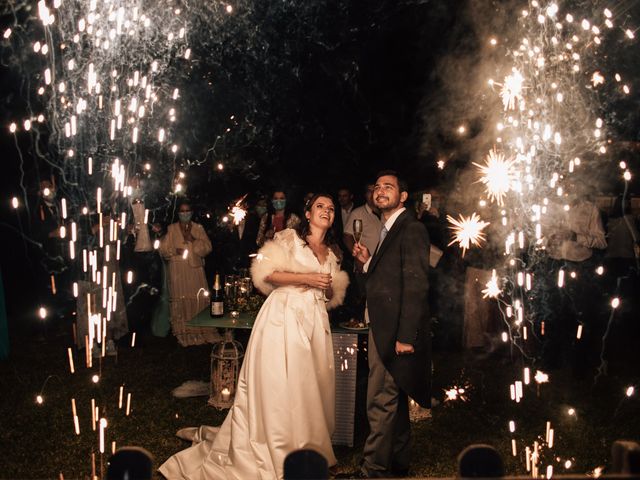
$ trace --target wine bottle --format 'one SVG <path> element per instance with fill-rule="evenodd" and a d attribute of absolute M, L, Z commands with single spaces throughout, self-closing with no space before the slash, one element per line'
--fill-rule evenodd
<path fill-rule="evenodd" d="M 214 282 L 213 289 L 210 295 L 210 316 L 214 318 L 221 318 L 224 314 L 224 291 L 221 282 L 219 273 L 216 273 Z"/>

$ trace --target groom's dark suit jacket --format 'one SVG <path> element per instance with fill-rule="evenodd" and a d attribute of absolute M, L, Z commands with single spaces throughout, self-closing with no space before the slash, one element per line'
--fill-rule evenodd
<path fill-rule="evenodd" d="M 406 210 L 396 219 L 391 229 L 371 260 L 367 272 L 366 285 L 367 301 L 371 331 L 379 354 L 385 366 L 400 388 L 423 407 L 429 407 L 431 398 L 431 353 L 430 320 L 428 304 L 428 276 L 430 243 L 428 234 L 423 224 L 414 218 L 410 211 Z M 406 355 L 396 355 L 395 350 L 395 341 L 411 344 L 415 347 L 415 353 Z"/>

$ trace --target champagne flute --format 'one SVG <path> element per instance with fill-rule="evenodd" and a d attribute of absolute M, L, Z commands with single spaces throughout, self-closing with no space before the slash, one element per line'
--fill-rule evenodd
<path fill-rule="evenodd" d="M 363 233 L 363 224 L 362 219 L 354 219 L 353 222 L 353 235 L 356 242 L 356 243 L 360 243 L 361 238 Z"/>
<path fill-rule="evenodd" d="M 354 219 L 353 222 L 353 236 L 357 244 L 359 244 L 362 237 L 363 231 L 363 224 L 362 219 Z M 358 271 L 356 262 L 354 259 L 353 267 L 353 271 L 356 272 Z"/>
<path fill-rule="evenodd" d="M 332 264 L 329 259 L 328 257 L 323 264 L 320 265 L 320 273 L 324 273 L 327 274 L 332 275 Z M 325 288 L 321 290 L 322 294 L 321 298 L 325 303 L 330 301 L 331 300 L 327 297 Z"/>

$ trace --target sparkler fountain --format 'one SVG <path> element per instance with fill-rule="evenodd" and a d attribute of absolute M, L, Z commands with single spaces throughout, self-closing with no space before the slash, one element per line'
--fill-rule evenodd
<path fill-rule="evenodd" d="M 616 138 L 614 131 L 606 126 L 607 110 L 612 102 L 627 99 L 631 92 L 630 83 L 617 71 L 608 72 L 608 49 L 634 44 L 634 26 L 625 24 L 627 18 L 622 7 L 593 6 L 577 5 L 574 12 L 566 2 L 545 2 L 532 0 L 517 12 L 513 22 L 518 28 L 501 38 L 495 35 L 488 40 L 488 48 L 494 50 L 495 72 L 503 81 L 488 79 L 487 90 L 499 97 L 502 110 L 496 111 L 490 150 L 484 163 L 474 163 L 486 197 L 480 201 L 484 218 L 498 217 L 502 228 L 486 241 L 504 245 L 503 260 L 496 268 L 483 293 L 488 300 L 496 299 L 504 313 L 504 338 L 509 339 L 521 354 L 524 365 L 535 365 L 534 344 L 545 340 L 545 318 L 540 297 L 535 294 L 541 283 L 557 277 L 557 287 L 562 288 L 576 277 L 575 271 L 565 281 L 565 269 L 549 271 L 545 263 L 551 238 L 558 224 L 571 209 L 572 188 L 584 181 L 585 173 L 611 167 L 609 151 Z M 521 456 L 528 472 L 535 476 L 553 474 L 553 429 L 548 421 L 546 435 L 523 450 L 512 436 L 512 454 Z M 465 251 L 486 239 L 483 228 L 488 224 L 475 212 L 468 218 L 448 218 L 452 225 L 453 239 Z M 530 382 L 530 368 L 526 366 L 522 379 L 516 379 L 511 386 L 511 399 L 519 404 Z M 550 380 L 548 375 L 539 370 L 534 379 L 538 385 Z M 621 166 L 625 186 L 632 176 L 626 165 Z M 581 340 L 582 324 L 575 324 L 577 342 Z M 515 421 L 510 421 L 509 428 L 511 435 L 515 433 Z M 566 460 L 564 468 L 576 468 L 572 461 Z"/>
<path fill-rule="evenodd" d="M 30 137 L 38 157 L 56 175 L 64 225 L 60 227 L 59 237 L 67 246 L 67 262 L 80 264 L 71 288 L 74 297 L 87 295 L 85 312 L 77 317 L 86 319 L 87 325 L 77 330 L 88 333 L 77 342 L 86 347 L 86 369 L 97 371 L 92 380 L 98 384 L 102 372 L 106 332 L 119 300 L 116 279 L 119 275 L 117 264 L 121 255 L 121 238 L 130 221 L 129 197 L 132 191 L 130 180 L 138 173 L 170 171 L 170 176 L 159 175 L 157 189 L 184 194 L 184 176 L 180 166 L 189 163 L 180 157 L 179 135 L 174 127 L 181 110 L 180 82 L 186 79 L 193 57 L 188 41 L 193 15 L 182 2 L 130 0 L 41 0 L 36 2 L 10 2 L 1 13 L 14 18 L 14 24 L 4 30 L 2 40 L 6 58 L 12 58 L 14 67 L 22 69 L 35 91 L 28 91 L 28 112 L 24 118 L 17 118 L 7 126 L 9 133 L 16 136 Z M 99 443 L 92 454 L 92 479 L 103 475 L 105 443 L 111 421 L 107 421 L 106 412 L 113 414 L 123 408 L 124 385 L 120 390 L 118 409 L 91 400 L 92 431 L 99 427 Z M 97 218 L 95 245 L 85 244 L 82 239 L 89 215 Z M 81 436 L 79 416 L 84 409 L 72 397 L 73 432 Z M 202 8 L 223 17 L 234 13 L 230 5 L 219 4 Z M 70 374 L 77 372 L 72 349 L 67 350 Z M 132 391 L 126 396 L 126 417 L 131 413 Z M 98 362 L 93 359 L 94 338 L 101 350 Z M 22 201 L 15 197 L 11 203 L 16 210 Z M 148 209 L 143 216 L 145 225 L 150 219 Z M 96 449 L 100 460 L 97 468 L 95 460 Z M 133 331 L 132 347 L 136 344 Z M 12 49 L 12 57 L 5 53 Z"/>

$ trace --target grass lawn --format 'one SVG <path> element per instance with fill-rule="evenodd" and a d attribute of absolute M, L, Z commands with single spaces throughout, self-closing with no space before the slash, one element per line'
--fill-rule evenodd
<path fill-rule="evenodd" d="M 0 414 L 2 421 L 0 440 L 0 478 L 51 478 L 63 473 L 66 479 L 88 477 L 92 469 L 91 454 L 98 451 L 98 434 L 91 429 L 91 399 L 95 399 L 101 415 L 108 419 L 107 450 L 111 450 L 111 443 L 142 446 L 154 454 L 156 466 L 188 444 L 174 436 L 178 429 L 202 424 L 219 425 L 227 412 L 207 406 L 205 398 L 174 399 L 170 392 L 184 380 L 208 380 L 210 346 L 182 348 L 171 338 L 139 337 L 135 348 L 120 344 L 118 357 L 104 358 L 99 383 L 93 383 L 91 377 L 100 372 L 98 367 L 86 369 L 82 354 L 74 350 L 76 373 L 70 373 L 67 355 L 71 335 L 50 333 L 46 341 L 35 341 L 31 336 L 13 331 L 10 359 L 0 362 Z M 541 466 L 554 465 L 555 473 L 585 473 L 610 462 L 610 445 L 617 439 L 640 440 L 640 403 L 637 394 L 627 398 L 625 388 L 638 384 L 638 368 L 629 368 L 631 373 L 618 373 L 593 386 L 593 378 L 577 381 L 564 371 L 550 373 L 550 384 L 524 386 L 524 398 L 517 404 L 510 400 L 509 385 L 522 377 L 522 366 L 505 355 L 482 359 L 460 352 L 438 352 L 434 359 L 436 396 L 442 398 L 444 389 L 454 385 L 465 386 L 465 399 L 444 402 L 432 411 L 432 417 L 414 424 L 412 475 L 440 477 L 455 475 L 457 453 L 471 443 L 488 443 L 499 449 L 505 461 L 508 475 L 524 474 L 524 448 L 537 440 L 544 444 L 547 420 L 555 431 L 553 451 L 543 448 Z M 341 470 L 354 470 L 360 458 L 366 427 L 360 410 L 357 417 L 356 444 L 353 448 L 336 447 Z M 128 417 L 118 406 L 119 387 L 124 385 L 125 395 L 131 392 L 131 411 Z M 71 398 L 76 402 L 81 435 L 74 433 Z M 511 456 L 511 437 L 517 441 L 517 457 Z M 515 420 L 516 433 L 509 433 L 509 420 Z M 38 393 L 45 399 L 40 406 L 35 402 Z M 572 468 L 565 470 L 564 463 L 571 460 Z M 576 411 L 574 415 L 567 414 L 570 407 Z M 99 472 L 100 457 L 97 453 L 97 467 Z"/>

